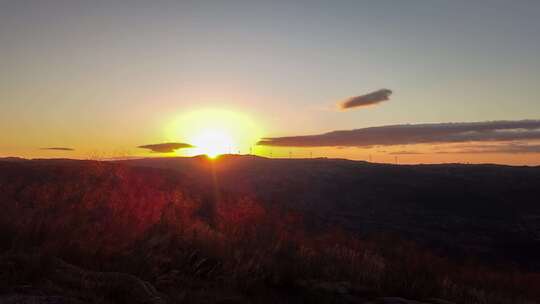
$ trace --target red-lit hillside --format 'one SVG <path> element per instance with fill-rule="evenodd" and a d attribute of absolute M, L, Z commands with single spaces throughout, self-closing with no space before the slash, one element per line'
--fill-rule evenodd
<path fill-rule="evenodd" d="M 330 159 L 285 160 L 235 156 L 223 156 L 215 161 L 203 157 L 134 160 L 111 162 L 60 160 L 0 160 L 0 233 L 2 254 L 0 261 L 0 293 L 17 302 L 13 296 L 29 297 L 62 295 L 74 301 L 135 302 L 134 290 L 145 290 L 137 298 L 152 302 L 216 303 L 229 300 L 240 303 L 290 302 L 353 303 L 402 303 L 384 297 L 395 296 L 433 303 L 445 303 L 428 299 L 443 298 L 460 303 L 479 303 L 481 298 L 491 303 L 520 303 L 525 299 L 537 299 L 538 267 L 540 216 L 540 168 L 484 165 L 391 166 Z"/>

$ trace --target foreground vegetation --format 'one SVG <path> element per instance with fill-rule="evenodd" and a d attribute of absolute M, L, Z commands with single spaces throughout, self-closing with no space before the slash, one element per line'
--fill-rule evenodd
<path fill-rule="evenodd" d="M 311 225 L 305 215 L 284 205 L 266 206 L 251 197 L 241 197 L 218 191 L 206 191 L 207 196 L 191 197 L 178 190 L 178 180 L 157 170 L 139 171 L 135 169 L 109 165 L 97 167 L 90 166 L 83 169 L 54 168 L 50 176 L 36 175 L 39 182 L 26 184 L 13 180 L 1 184 L 3 212 L 0 216 L 0 294 L 60 295 L 84 302 L 110 303 L 114 302 L 243 303 L 362 303 L 383 297 L 394 296 L 434 303 L 445 303 L 434 299 L 443 299 L 457 303 L 534 303 L 540 300 L 540 275 L 507 265 L 492 265 L 477 259 L 457 260 L 423 246 L 389 235 L 372 235 L 360 237 L 335 227 L 322 227 Z M 56 177 L 76 173 L 77 178 L 60 179 Z"/>

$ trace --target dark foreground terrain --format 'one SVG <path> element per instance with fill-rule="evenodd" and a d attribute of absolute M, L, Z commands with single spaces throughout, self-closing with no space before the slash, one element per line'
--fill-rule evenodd
<path fill-rule="evenodd" d="M 538 303 L 540 298 L 540 168 L 487 165 L 433 165 L 397 166 L 328 159 L 268 159 L 250 156 L 223 156 L 215 161 L 202 157 L 128 160 L 115 162 L 0 159 L 0 303 Z"/>

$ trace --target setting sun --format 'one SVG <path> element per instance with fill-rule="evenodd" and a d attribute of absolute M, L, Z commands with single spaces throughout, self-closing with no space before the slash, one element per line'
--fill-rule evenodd
<path fill-rule="evenodd" d="M 213 158 L 222 154 L 226 154 L 247 153 L 254 144 L 258 141 L 261 136 L 261 128 L 256 124 L 247 116 L 241 113 L 229 110 L 215 109 L 204 109 L 191 112 L 180 116 L 172 123 L 168 126 L 167 133 L 167 137 L 171 140 L 184 140 L 195 147 L 178 152 L 184 155 L 199 155 L 203 154 Z"/>
<path fill-rule="evenodd" d="M 192 150 L 193 153 L 197 155 L 201 154 L 205 154 L 213 159 L 219 155 L 236 152 L 237 145 L 234 141 L 230 135 L 223 131 L 218 129 L 209 129 L 195 135 L 191 141 L 195 147 Z"/>

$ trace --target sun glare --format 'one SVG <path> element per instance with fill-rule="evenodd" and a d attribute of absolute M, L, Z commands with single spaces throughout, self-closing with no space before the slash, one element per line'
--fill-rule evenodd
<path fill-rule="evenodd" d="M 178 154 L 191 156 L 204 154 L 211 158 L 224 154 L 249 153 L 253 145 L 260 139 L 261 133 L 261 128 L 245 115 L 234 111 L 215 109 L 205 109 L 187 113 L 178 117 L 168 128 L 167 133 L 168 140 L 177 141 L 184 141 L 194 146 L 194 148 L 182 150 L 178 150 Z"/>
<path fill-rule="evenodd" d="M 211 158 L 214 158 L 222 154 L 232 153 L 238 147 L 230 135 L 226 133 L 221 130 L 215 129 L 204 130 L 201 134 L 196 134 L 190 142 L 196 147 L 192 149 L 194 154 L 205 154 Z"/>

